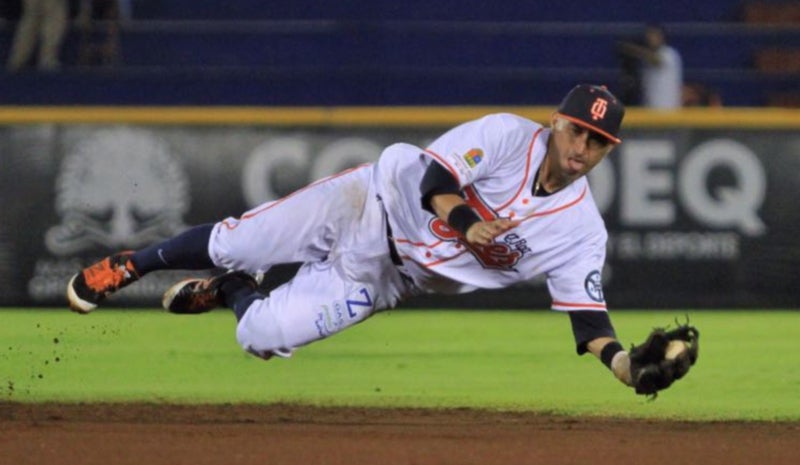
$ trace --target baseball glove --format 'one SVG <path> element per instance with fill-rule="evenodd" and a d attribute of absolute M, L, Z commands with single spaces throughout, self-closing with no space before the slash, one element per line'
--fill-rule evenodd
<path fill-rule="evenodd" d="M 663 328 L 657 328 L 652 331 L 644 343 L 632 347 L 629 353 L 630 363 L 631 382 L 637 394 L 650 396 L 655 400 L 658 392 L 669 387 L 676 380 L 682 378 L 697 361 L 699 348 L 699 331 L 694 327 L 689 325 L 687 320 L 687 324 L 678 324 L 677 328 L 670 330 Z"/>

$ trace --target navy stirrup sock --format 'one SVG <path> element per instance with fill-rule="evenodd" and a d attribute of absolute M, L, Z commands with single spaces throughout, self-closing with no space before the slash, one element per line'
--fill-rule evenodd
<path fill-rule="evenodd" d="M 214 225 L 209 223 L 204 225 L 196 226 L 174 237 L 160 243 L 149 246 L 134 253 L 131 259 L 137 272 L 141 276 L 152 271 L 168 269 L 200 270 L 214 268 L 215 266 L 208 254 L 208 246 Z"/>
<path fill-rule="evenodd" d="M 220 290 L 226 306 L 232 309 L 236 317 L 239 322 L 249 307 L 255 300 L 264 299 L 265 295 L 253 288 L 253 284 L 249 282 L 240 280 L 231 280 L 221 285 Z"/>
<path fill-rule="evenodd" d="M 226 306 L 232 309 L 236 317 L 237 321 L 240 321 L 252 303 L 257 300 L 263 299 L 267 296 L 256 290 L 250 289 L 243 289 L 238 292 L 230 294 L 226 294 L 225 297 Z"/>

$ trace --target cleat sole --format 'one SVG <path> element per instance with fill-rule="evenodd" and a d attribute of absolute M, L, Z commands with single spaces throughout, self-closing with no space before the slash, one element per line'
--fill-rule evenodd
<path fill-rule="evenodd" d="M 74 312 L 81 314 L 88 314 L 97 307 L 97 304 L 81 299 L 74 290 L 74 282 L 78 275 L 77 273 L 70 280 L 67 287 L 67 297 L 70 309 Z"/>
<path fill-rule="evenodd" d="M 162 307 L 167 311 L 175 313 L 171 306 L 175 298 L 185 285 L 191 282 L 197 282 L 199 279 L 185 279 L 175 284 L 168 289 L 164 294 L 162 298 Z"/>

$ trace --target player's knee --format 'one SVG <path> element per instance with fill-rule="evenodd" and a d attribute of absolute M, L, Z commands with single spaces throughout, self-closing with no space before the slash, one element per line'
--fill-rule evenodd
<path fill-rule="evenodd" d="M 291 349 L 287 344 L 282 328 L 278 320 L 268 306 L 268 299 L 260 299 L 251 302 L 238 324 L 236 334 L 238 343 L 247 352 L 268 360 L 272 355 L 287 357 L 291 355 Z"/>
<path fill-rule="evenodd" d="M 236 219 L 229 218 L 216 225 L 209 243 L 209 254 L 213 262 L 216 266 L 228 269 L 234 269 L 250 271 L 252 272 L 250 262 L 253 256 L 253 249 L 251 244 L 245 240 L 237 239 L 239 234 L 226 230 L 228 223 L 240 221 Z"/>

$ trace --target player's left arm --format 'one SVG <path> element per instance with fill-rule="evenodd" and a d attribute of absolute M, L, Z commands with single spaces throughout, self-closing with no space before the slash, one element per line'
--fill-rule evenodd
<path fill-rule="evenodd" d="M 661 390 L 667 389 L 675 381 L 684 377 L 696 362 L 699 354 L 699 330 L 687 323 L 679 324 L 674 329 L 654 328 L 644 342 L 626 351 L 617 340 L 606 312 L 584 310 L 570 312 L 578 353 L 590 352 L 603 362 L 621 382 L 634 388 L 637 394 L 646 395 L 655 398 Z"/>
<path fill-rule="evenodd" d="M 577 353 L 581 355 L 588 352 L 593 354 L 611 370 L 615 377 L 625 384 L 631 387 L 630 358 L 617 338 L 607 311 L 583 310 L 569 311 L 570 319 L 576 344 Z"/>

